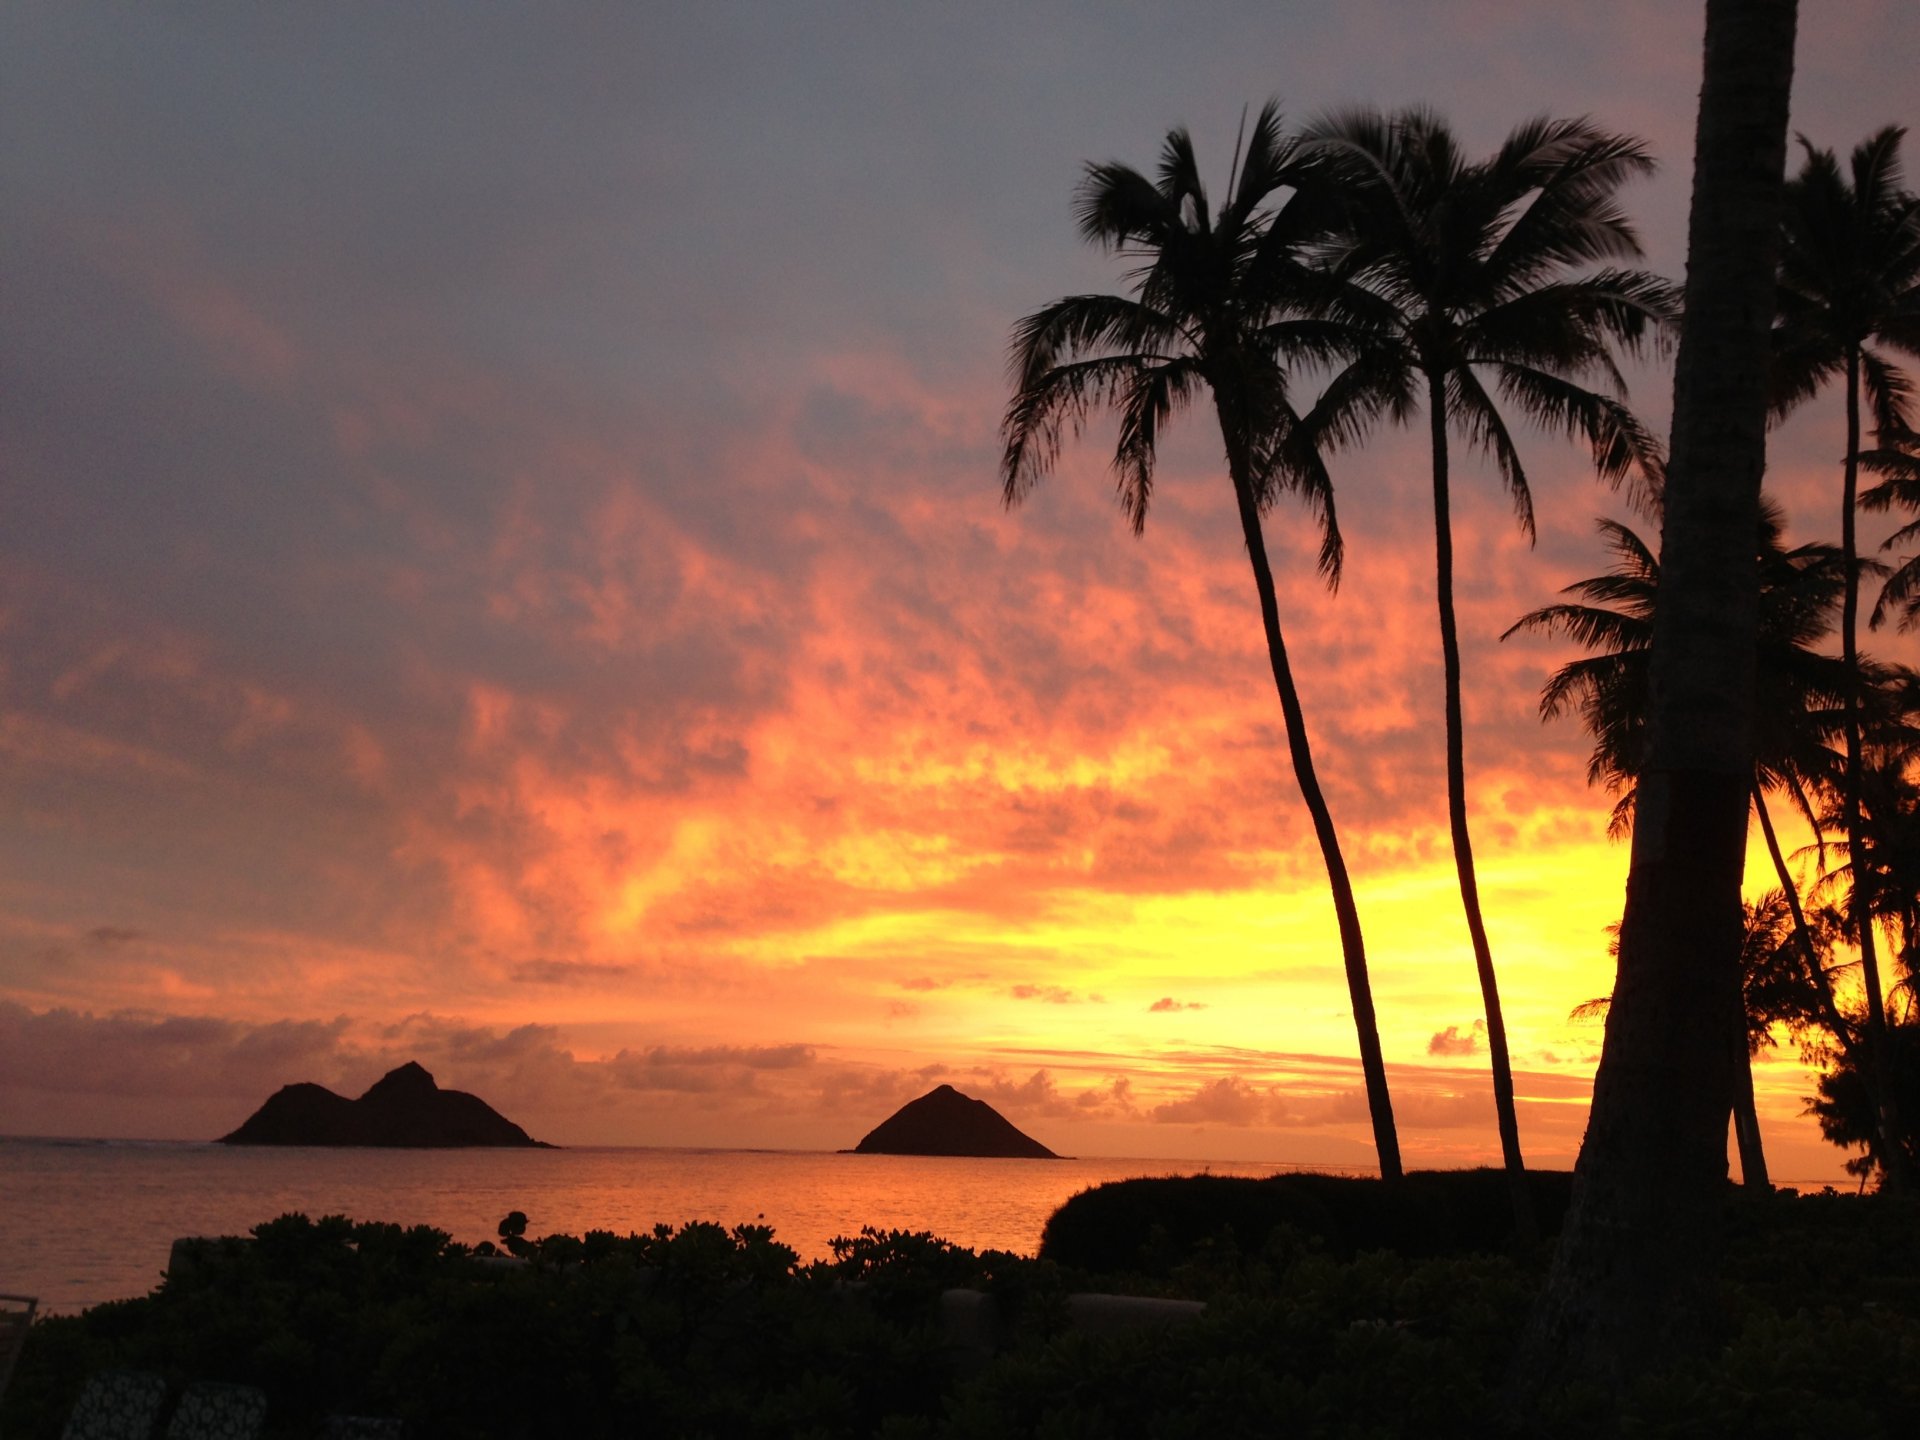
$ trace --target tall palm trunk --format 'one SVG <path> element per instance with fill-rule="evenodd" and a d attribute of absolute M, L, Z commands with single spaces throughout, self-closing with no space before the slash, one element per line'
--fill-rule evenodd
<path fill-rule="evenodd" d="M 1768 1194 L 1772 1189 L 1759 1125 L 1752 1067 L 1752 1054 L 1743 1017 L 1736 1010 L 1737 1042 L 1743 1050 L 1744 1062 L 1736 1066 L 1736 1083 L 1733 1107 L 1733 1125 L 1744 1187 Z"/>
<path fill-rule="evenodd" d="M 1766 448 L 1769 322 L 1773 312 L 1797 5 L 1794 0 L 1708 0 L 1689 228 L 1686 300 L 1678 350 L 1658 607 L 1650 657 L 1649 753 L 1640 777 L 1617 978 L 1571 1203 L 1548 1281 L 1512 1374 L 1522 1398 L 1567 1369 L 1616 1384 L 1635 1374 L 1652 1355 L 1706 1339 L 1726 1177 L 1726 1129 L 1735 1087 L 1734 988 L 1741 941 L 1741 886 L 1751 785 L 1758 590 L 1753 546 Z"/>
<path fill-rule="evenodd" d="M 1453 598 L 1453 561 L 1450 523 L 1448 421 L 1444 380 L 1437 369 L 1428 371 L 1436 545 L 1437 596 L 1444 671 L 1447 788 L 1452 849 L 1484 1007 L 1498 1126 L 1518 1242 L 1530 1245 L 1538 1236 L 1521 1151 L 1507 1039 L 1493 962 L 1481 910 L 1467 815 L 1460 658 Z"/>
<path fill-rule="evenodd" d="M 1332 817 L 1318 781 L 1303 714 L 1280 627 L 1276 591 L 1264 541 L 1258 503 L 1244 450 L 1229 443 L 1228 459 L 1246 545 L 1255 580 L 1272 671 L 1281 704 L 1293 769 L 1322 853 L 1334 905 L 1361 1056 L 1364 1083 L 1381 1174 L 1387 1181 L 1399 1181 L 1403 1172 L 1372 997 L 1357 906 Z M 1225 402 L 1218 402 L 1223 433 L 1230 437 L 1238 432 Z"/>
<path fill-rule="evenodd" d="M 1846 373 L 1846 448 L 1843 476 L 1842 550 L 1845 582 L 1842 633 L 1845 693 L 1843 703 L 1846 755 L 1844 814 L 1853 879 L 1849 902 L 1849 915 L 1859 951 L 1867 1010 L 1865 1036 L 1880 1145 L 1883 1181 L 1889 1190 L 1904 1191 L 1911 1187 L 1888 1057 L 1889 1050 L 1874 932 L 1873 868 L 1868 860 L 1861 810 L 1862 742 L 1858 701 L 1859 675 L 1857 644 L 1858 590 L 1856 515 L 1860 429 L 1860 346 L 1854 343 L 1848 347 Z"/>

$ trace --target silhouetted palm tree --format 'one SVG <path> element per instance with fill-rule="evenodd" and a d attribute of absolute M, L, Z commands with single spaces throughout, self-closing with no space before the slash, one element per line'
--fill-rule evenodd
<path fill-rule="evenodd" d="M 1910 993 L 1914 985 L 1914 967 L 1920 956 L 1920 783 L 1914 776 L 1915 749 L 1912 732 L 1896 733 L 1889 744 L 1876 743 L 1882 738 L 1870 729 L 1860 785 L 1862 849 L 1856 851 L 1847 839 L 1831 842 L 1843 859 L 1827 871 L 1821 884 L 1829 891 L 1855 892 L 1864 886 L 1873 896 L 1874 914 L 1893 946 L 1893 968 L 1900 977 L 1891 990 Z M 1830 813 L 1821 818 L 1837 829 L 1838 815 Z"/>
<path fill-rule="evenodd" d="M 1863 1174 L 1878 1168 L 1883 1185 L 1894 1185 L 1903 1166 L 1910 1168 L 1918 1136 L 1912 1121 L 1912 1028 L 1920 1019 L 1915 1003 L 1920 959 L 1920 785 L 1913 776 L 1917 745 L 1912 729 L 1875 727 L 1870 711 L 1859 781 L 1859 849 L 1848 839 L 1831 842 L 1844 858 L 1823 876 L 1822 887 L 1848 901 L 1864 891 L 1872 896 L 1872 916 L 1891 943 L 1890 966 L 1894 979 L 1887 988 L 1883 1060 L 1867 1045 L 1847 1046 L 1836 1068 L 1823 1078 L 1814 1107 L 1827 1138 L 1839 1144 L 1866 1143 L 1867 1156 L 1847 1168 Z M 1836 829 L 1842 818 L 1837 808 L 1822 819 Z M 1907 671 L 1902 688 L 1911 689 L 1915 678 Z"/>
<path fill-rule="evenodd" d="M 1760 602 L 1756 667 L 1754 758 L 1757 806 L 1764 811 L 1764 791 L 1785 792 L 1811 825 L 1816 819 L 1812 788 L 1837 783 L 1839 765 L 1831 746 L 1839 738 L 1842 662 L 1814 648 L 1832 629 L 1844 582 L 1838 547 L 1816 543 L 1785 549 L 1783 515 L 1777 506 L 1763 497 L 1756 553 Z M 1577 599 L 1536 609 L 1515 622 L 1500 638 L 1529 630 L 1565 636 L 1592 653 L 1559 667 L 1543 689 L 1540 709 L 1545 720 L 1577 711 L 1595 742 L 1587 777 L 1618 797 L 1608 829 L 1616 838 L 1630 830 L 1635 786 L 1647 746 L 1647 665 L 1660 586 L 1660 562 L 1646 541 L 1624 523 L 1605 519 L 1596 523 L 1615 562 L 1606 574 L 1570 584 L 1561 592 Z M 1876 685 L 1891 680 L 1891 671 L 1869 664 Z"/>
<path fill-rule="evenodd" d="M 1781 511 L 1763 497 L 1756 553 L 1760 600 L 1755 680 L 1753 803 L 1779 880 L 1779 915 L 1790 921 L 1806 981 L 1819 996 L 1830 1027 L 1850 1047 L 1851 1030 L 1834 997 L 1820 945 L 1804 914 L 1798 889 L 1777 839 L 1765 799 L 1768 790 L 1784 791 L 1818 832 L 1812 791 L 1836 779 L 1842 663 L 1813 646 L 1830 631 L 1844 584 L 1837 548 L 1819 543 L 1785 549 Z M 1587 777 L 1618 797 L 1608 828 L 1618 838 L 1631 828 L 1637 782 L 1647 749 L 1648 665 L 1660 585 L 1660 562 L 1643 539 L 1623 523 L 1602 519 L 1597 525 L 1615 559 L 1608 573 L 1566 586 L 1562 593 L 1577 599 L 1530 611 L 1505 632 L 1502 639 L 1524 630 L 1566 636 L 1592 653 L 1559 667 L 1543 689 L 1540 708 L 1544 720 L 1577 711 L 1595 742 Z M 1745 1182 L 1766 1189 L 1766 1171 L 1748 1073 L 1735 1092 L 1735 1120 Z M 1753 928 L 1775 913 L 1749 911 L 1743 975 L 1752 971 Z M 1750 1058 L 1755 1044 L 1750 1024 L 1746 1051 Z"/>
<path fill-rule="evenodd" d="M 1750 1064 L 1759 1051 L 1774 1044 L 1773 1025 L 1785 1024 L 1796 1036 L 1819 1024 L 1817 999 L 1808 985 L 1801 955 L 1806 926 L 1790 890 L 1768 891 L 1755 901 L 1743 904 L 1743 930 L 1740 957 L 1743 1044 L 1747 1058 L 1735 1090 L 1734 1125 L 1744 1185 L 1763 1192 L 1771 1190 Z M 1610 1008 L 1610 996 L 1600 996 L 1575 1006 L 1568 1019 L 1581 1022 L 1603 1019 Z M 1824 972 L 1829 942 L 1816 931 L 1813 964 Z M 1614 927 L 1613 951 L 1617 956 L 1618 926 Z"/>
<path fill-rule="evenodd" d="M 1842 491 L 1842 551 L 1850 567 L 1858 551 L 1855 523 L 1861 452 L 1861 401 L 1864 393 L 1876 430 L 1886 435 L 1910 429 L 1910 383 L 1887 355 L 1888 349 L 1920 357 L 1920 200 L 1901 188 L 1898 127 L 1886 127 L 1854 149 L 1848 178 L 1834 154 L 1802 141 L 1806 159 L 1789 184 L 1782 216 L 1777 315 L 1773 331 L 1772 403 L 1777 414 L 1789 410 L 1836 377 L 1844 380 L 1846 429 Z M 1849 901 L 1868 1002 L 1869 1062 L 1885 1045 L 1882 988 L 1874 941 L 1871 892 L 1856 886 Z M 1855 684 L 1846 696 L 1844 825 L 1850 844 L 1861 844 L 1859 778 L 1862 762 Z M 1859 580 L 1850 573 L 1842 608 L 1842 654 L 1850 673 L 1856 672 Z M 1909 1183 L 1899 1146 L 1889 1145 L 1889 1183 L 1901 1189 Z"/>
<path fill-rule="evenodd" d="M 1307 131 L 1348 199 L 1346 222 L 1328 255 L 1333 274 L 1365 293 L 1358 302 L 1342 298 L 1337 309 L 1367 334 L 1362 359 L 1328 387 L 1309 424 L 1336 442 L 1352 442 L 1382 412 L 1406 422 L 1424 399 L 1431 437 L 1438 612 L 1444 675 L 1448 809 L 1460 889 L 1484 1003 L 1502 1148 L 1519 1210 L 1527 1203 L 1507 1043 L 1494 966 L 1480 906 L 1467 812 L 1459 646 L 1454 608 L 1449 449 L 1453 432 L 1493 456 L 1523 531 L 1534 533 L 1530 487 L 1500 403 L 1539 425 L 1588 440 L 1603 476 L 1656 475 L 1658 445 L 1627 409 L 1615 349 L 1632 349 L 1673 313 L 1673 288 L 1640 269 L 1586 267 L 1641 254 L 1636 234 L 1613 198 L 1622 182 L 1653 167 L 1643 143 L 1578 120 L 1538 119 L 1516 129 L 1491 158 L 1471 161 L 1441 118 L 1414 108 L 1390 116 L 1368 109 L 1331 116 Z"/>
<path fill-rule="evenodd" d="M 1767 327 L 1774 284 L 1797 16 L 1797 0 L 1707 0 L 1688 234 L 1686 295 L 1677 356 L 1661 550 L 1666 575 L 1650 660 L 1649 725 L 1613 999 L 1570 1202 L 1548 1277 L 1509 1376 L 1522 1399 L 1568 1371 L 1603 1385 L 1625 1383 L 1671 1345 L 1711 1331 L 1705 1303 L 1724 1232 L 1725 1129 L 1737 1070 L 1732 1046 L 1714 1043 L 1737 1006 L 1738 908 L 1745 855 L 1756 621 L 1753 545 L 1766 447 Z"/>
<path fill-rule="evenodd" d="M 1137 534 L 1147 517 L 1161 428 L 1202 396 L 1211 397 L 1252 570 L 1295 773 L 1326 865 L 1341 941 L 1379 1163 L 1384 1177 L 1398 1179 L 1401 1166 L 1355 899 L 1332 819 L 1317 779 L 1303 714 L 1284 643 L 1260 517 L 1282 488 L 1292 488 L 1314 509 L 1322 529 L 1321 570 L 1335 578 L 1341 553 L 1328 478 L 1312 454 L 1287 452 L 1298 421 L 1287 397 L 1288 366 L 1300 356 L 1326 360 L 1339 355 L 1339 328 L 1307 317 L 1299 300 L 1306 277 L 1299 246 L 1320 232 L 1315 200 L 1271 102 L 1259 113 L 1227 200 L 1213 213 L 1185 130 L 1169 133 L 1155 179 L 1117 163 L 1089 165 L 1077 199 L 1079 226 L 1086 240 L 1137 261 L 1130 295 L 1084 294 L 1057 300 L 1019 322 L 1012 345 L 1013 395 L 1004 419 L 1002 474 L 1006 502 L 1012 506 L 1052 467 L 1067 429 L 1076 432 L 1095 407 L 1117 409 L 1120 429 L 1114 459 L 1122 502 Z"/>

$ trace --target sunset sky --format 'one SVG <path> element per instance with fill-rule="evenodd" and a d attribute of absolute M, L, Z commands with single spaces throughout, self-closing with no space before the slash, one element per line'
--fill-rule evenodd
<path fill-rule="evenodd" d="M 0 1133 L 210 1138 L 295 1079 L 355 1092 L 409 1057 L 557 1143 L 842 1147 L 940 1079 L 987 1100 L 1060 1152 L 1362 1164 L 1372 1156 L 1330 902 L 1289 766 L 1217 436 L 1197 413 L 1170 442 L 1144 537 L 1116 506 L 1101 424 L 1018 511 L 1003 511 L 995 472 L 1011 324 L 1058 294 L 1119 287 L 1122 267 L 1077 240 L 1070 195 L 1087 160 L 1151 165 L 1168 128 L 1189 125 L 1217 193 L 1243 108 L 1276 94 L 1295 121 L 1343 103 L 1436 105 L 1479 153 L 1535 113 L 1584 114 L 1648 138 L 1663 168 L 1627 192 L 1656 271 L 1681 275 L 1702 7 L 1674 3 L 746 4 L 691 6 L 6 6 L 0 31 Z M 1334 464 L 1349 564 L 1337 595 L 1316 582 L 1305 512 L 1280 506 L 1267 523 L 1309 725 L 1354 871 L 1403 1150 L 1417 1166 L 1498 1159 L 1478 991 L 1447 845 L 1425 436 L 1388 430 Z M 1530 550 L 1484 464 L 1455 462 L 1472 813 L 1531 1161 L 1572 1163 L 1601 1033 L 1567 1012 L 1607 990 L 1626 867 L 1576 723 L 1540 724 L 1537 692 L 1565 646 L 1496 636 L 1564 584 L 1605 567 L 1595 518 L 1638 519 L 1560 439 L 1525 433 L 1541 528 Z M 1912 113 L 1920 6 L 1804 4 L 1794 127 L 1839 150 Z M 1837 537 L 1838 392 L 1777 434 L 1772 479 L 1798 541 Z M 1811 1082 L 1788 1046 L 1757 1067 L 1775 1178 L 1838 1178 L 1841 1158 L 1798 1113 Z M 1636 367 L 1634 405 L 1665 434 L 1668 371 Z M 1913 662 L 1920 643 L 1889 634 L 1875 651 Z"/>

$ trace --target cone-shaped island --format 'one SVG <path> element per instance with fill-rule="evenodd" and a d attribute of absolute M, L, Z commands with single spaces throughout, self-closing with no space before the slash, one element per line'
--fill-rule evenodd
<path fill-rule="evenodd" d="M 284 1085 L 235 1131 L 221 1137 L 220 1143 L 239 1145 L 357 1146 L 404 1148 L 525 1147 L 552 1148 L 536 1140 L 471 1093 L 440 1089 L 429 1072 L 413 1061 L 390 1071 L 358 1099 L 349 1099 L 314 1083 Z"/>
<path fill-rule="evenodd" d="M 851 1153 L 1000 1158 L 1061 1158 L 1014 1126 L 986 1102 L 966 1096 L 944 1084 L 905 1105 L 864 1137 Z"/>

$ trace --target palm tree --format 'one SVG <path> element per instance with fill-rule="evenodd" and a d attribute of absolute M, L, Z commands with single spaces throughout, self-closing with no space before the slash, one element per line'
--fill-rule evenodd
<path fill-rule="evenodd" d="M 1863 395 L 1883 436 L 1911 429 L 1910 383 L 1885 351 L 1920 356 L 1920 199 L 1901 188 L 1899 147 L 1904 131 L 1890 125 L 1854 149 L 1848 179 L 1833 152 L 1818 150 L 1802 138 L 1806 159 L 1789 185 L 1782 214 L 1776 320 L 1773 329 L 1772 408 L 1781 415 L 1839 376 L 1844 382 L 1846 438 L 1842 483 L 1842 549 L 1849 567 L 1857 554 L 1856 497 L 1861 460 L 1861 403 Z M 1886 1041 L 1880 972 L 1875 949 L 1871 891 L 1856 886 L 1849 901 L 1867 999 L 1868 1061 L 1878 1069 Z M 1856 677 L 1845 700 L 1845 741 L 1847 764 L 1843 812 L 1847 838 L 1856 849 L 1862 844 L 1859 789 L 1862 760 Z M 1844 664 L 1857 676 L 1858 579 L 1850 574 L 1843 607 L 1842 639 Z M 1900 1147 L 1890 1144 L 1888 1180 L 1897 1189 L 1909 1185 Z M 1892 1088 L 1882 1073 L 1881 1095 L 1892 1104 Z"/>
<path fill-rule="evenodd" d="M 1112 406 L 1120 417 L 1114 464 L 1123 505 L 1137 534 L 1144 526 L 1152 490 L 1158 440 L 1164 424 L 1203 395 L 1211 396 L 1252 570 L 1294 770 L 1327 868 L 1357 1031 L 1375 1144 L 1383 1177 L 1398 1179 L 1401 1167 L 1356 903 L 1330 811 L 1320 787 L 1283 635 L 1260 518 L 1282 488 L 1294 488 L 1316 513 L 1322 531 L 1321 570 L 1331 582 L 1339 573 L 1339 537 L 1326 473 L 1311 454 L 1288 449 L 1299 420 L 1287 399 L 1288 365 L 1300 356 L 1324 360 L 1339 354 L 1338 328 L 1304 315 L 1299 299 L 1306 277 L 1300 246 L 1319 232 L 1316 195 L 1271 102 L 1257 116 L 1228 199 L 1212 214 L 1187 132 L 1168 134 L 1156 179 L 1117 163 L 1089 165 L 1078 195 L 1078 224 L 1087 241 L 1137 261 L 1130 295 L 1084 294 L 1060 299 L 1026 317 L 1015 330 L 1011 358 L 1014 392 L 1003 422 L 1002 476 L 1006 503 L 1015 505 L 1052 466 L 1068 428 L 1077 433 L 1093 408 Z"/>
<path fill-rule="evenodd" d="M 1774 1043 L 1773 1026 L 1780 1022 L 1798 1035 L 1820 1024 L 1805 976 L 1801 951 L 1809 943 L 1804 919 L 1790 889 L 1769 891 L 1753 902 L 1744 904 L 1740 966 L 1742 1002 L 1741 1035 L 1747 1062 L 1740 1070 L 1734 1099 L 1734 1126 L 1744 1185 L 1766 1194 L 1771 1188 L 1758 1118 L 1751 1063 L 1754 1056 Z M 1600 996 L 1577 1005 L 1568 1017 L 1577 1023 L 1604 1019 L 1610 1008 L 1610 996 Z M 1817 967 L 1826 965 L 1827 942 L 1820 936 L 1818 952 L 1808 951 Z M 1614 925 L 1613 950 L 1617 957 L 1618 927 Z"/>
<path fill-rule="evenodd" d="M 1548 1279 L 1511 1372 L 1521 1401 L 1567 1371 L 1604 1383 L 1625 1382 L 1653 1354 L 1710 1330 L 1702 1312 L 1723 1226 L 1726 1118 L 1732 1105 L 1739 910 L 1749 795 L 1757 611 L 1753 548 L 1765 451 L 1767 385 L 1766 328 L 1775 276 L 1797 12 L 1796 0 L 1708 0 L 1689 229 L 1686 297 L 1675 369 L 1674 412 L 1662 531 L 1663 586 L 1650 655 L 1647 759 L 1642 768 L 1615 988 L 1571 1200 Z"/>
<path fill-rule="evenodd" d="M 1765 793 L 1784 792 L 1808 823 L 1817 827 L 1814 790 L 1837 783 L 1839 767 L 1831 746 L 1838 739 L 1844 676 L 1840 661 L 1813 648 L 1830 630 L 1845 582 L 1838 547 L 1815 542 L 1788 549 L 1783 544 L 1784 518 L 1778 506 L 1762 497 L 1756 548 L 1759 603 L 1755 680 L 1754 803 L 1764 827 L 1769 829 Z M 1617 838 L 1631 831 L 1635 784 L 1646 754 L 1649 658 L 1661 581 L 1661 565 L 1648 543 L 1624 523 L 1602 518 L 1596 525 L 1615 561 L 1607 573 L 1563 588 L 1575 600 L 1542 607 L 1518 619 L 1500 638 L 1526 631 L 1565 636 L 1593 653 L 1559 667 L 1543 689 L 1540 707 L 1543 720 L 1578 712 L 1595 741 L 1587 778 L 1617 796 L 1608 831 Z M 1866 661 L 1875 714 L 1892 715 L 1896 702 L 1886 693 L 1900 672 Z M 1782 886 L 1791 894 L 1795 888 L 1782 870 Z"/>
<path fill-rule="evenodd" d="M 1837 1067 L 1822 1079 L 1814 1109 L 1828 1138 L 1839 1144 L 1866 1143 L 1867 1154 L 1848 1168 L 1862 1174 L 1878 1169 L 1884 1187 L 1904 1165 L 1911 1169 L 1917 1138 L 1911 1120 L 1913 1041 L 1910 1032 L 1916 1021 L 1915 994 L 1920 962 L 1920 784 L 1914 779 L 1915 737 L 1910 730 L 1870 727 L 1858 789 L 1862 849 L 1847 841 L 1836 842 L 1845 859 L 1823 877 L 1823 887 L 1849 895 L 1872 894 L 1873 920 L 1883 926 L 1892 951 L 1892 968 L 1898 977 L 1888 992 L 1890 1016 L 1885 1031 L 1889 1060 L 1883 1065 L 1865 1063 L 1875 1058 L 1870 1048 L 1847 1047 Z M 1902 677 L 1909 689 L 1915 678 L 1908 672 Z M 1891 1083 L 1891 1098 L 1882 1088 Z"/>
<path fill-rule="evenodd" d="M 1505 1026 L 1479 897 L 1468 820 L 1450 504 L 1450 436 L 1455 433 L 1494 458 L 1522 529 L 1533 536 L 1532 500 L 1526 473 L 1496 397 L 1535 423 L 1588 441 L 1603 476 L 1656 475 L 1658 445 L 1626 408 L 1615 347 L 1631 350 L 1672 315 L 1673 287 L 1647 272 L 1626 268 L 1584 269 L 1596 262 L 1639 257 L 1639 240 L 1613 199 L 1621 183 L 1653 167 L 1641 141 L 1603 131 L 1584 120 L 1535 120 L 1516 129 L 1491 159 L 1470 161 L 1444 122 L 1428 110 L 1409 109 L 1390 116 L 1369 109 L 1331 116 L 1308 131 L 1319 156 L 1342 183 L 1349 210 L 1328 256 L 1333 273 L 1363 293 L 1338 305 L 1368 342 L 1359 362 L 1329 386 L 1308 424 L 1337 442 L 1352 442 L 1382 412 L 1406 422 L 1424 397 L 1431 438 L 1438 613 L 1444 676 L 1448 813 L 1459 884 L 1484 1004 L 1502 1150 L 1524 1231 L 1526 1192 Z"/>
<path fill-rule="evenodd" d="M 1843 677 L 1839 660 L 1813 648 L 1831 629 L 1844 584 L 1838 548 L 1820 543 L 1785 549 L 1782 512 L 1763 496 L 1756 550 L 1760 604 L 1755 679 L 1755 739 L 1751 799 L 1779 879 L 1778 915 L 1790 922 L 1804 981 L 1818 995 L 1825 1023 L 1848 1046 L 1851 1030 L 1835 999 L 1820 944 L 1803 911 L 1799 892 L 1774 830 L 1765 797 L 1770 790 L 1783 791 L 1819 832 L 1812 791 L 1833 783 Z M 1519 619 L 1501 638 L 1529 630 L 1568 637 L 1592 653 L 1561 666 L 1544 686 L 1540 707 L 1543 720 L 1577 711 L 1595 742 L 1587 777 L 1617 796 L 1608 831 L 1617 838 L 1631 829 L 1638 778 L 1646 757 L 1649 659 L 1660 587 L 1660 563 L 1646 542 L 1625 524 L 1604 518 L 1597 525 L 1615 559 L 1608 573 L 1564 587 L 1573 600 L 1536 609 Z M 1745 1069 L 1733 1100 L 1744 1181 L 1767 1189 L 1766 1171 L 1753 1104 L 1750 1069 Z M 1756 927 L 1776 914 L 1771 905 L 1762 913 L 1748 913 L 1748 939 L 1742 953 L 1751 961 Z M 1756 1044 L 1750 1025 L 1745 1052 L 1749 1060 Z"/>

